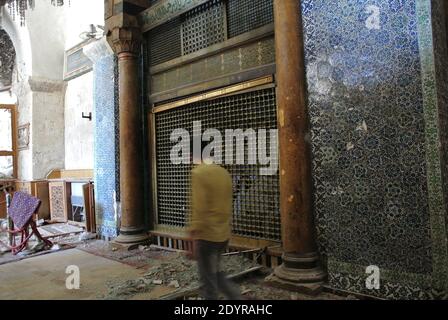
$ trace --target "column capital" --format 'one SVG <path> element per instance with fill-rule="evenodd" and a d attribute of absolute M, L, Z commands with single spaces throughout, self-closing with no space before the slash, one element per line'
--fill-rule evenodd
<path fill-rule="evenodd" d="M 113 29 L 112 29 L 107 39 L 109 43 L 117 55 L 119 55 L 122 53 L 129 53 L 137 55 L 140 51 L 141 44 L 142 38 L 142 34 L 140 28 L 128 27 L 118 27 Z"/>
<path fill-rule="evenodd" d="M 32 92 L 40 92 L 51 93 L 60 92 L 65 90 L 67 86 L 67 82 L 63 81 L 53 80 L 45 78 L 37 77 L 29 77 L 28 79 L 28 83 L 29 87 Z"/>
<path fill-rule="evenodd" d="M 108 42 L 117 55 L 124 53 L 139 55 L 142 37 L 141 25 L 138 16 L 138 14 L 150 6 L 150 0 L 105 0 L 105 29 Z"/>

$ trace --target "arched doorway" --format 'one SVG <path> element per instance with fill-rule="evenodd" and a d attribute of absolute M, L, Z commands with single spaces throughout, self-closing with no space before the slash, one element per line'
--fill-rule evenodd
<path fill-rule="evenodd" d="M 0 179 L 9 179 L 17 177 L 17 168 L 16 145 L 15 128 L 16 124 L 15 115 L 15 105 L 9 103 L 15 102 L 10 92 L 13 80 L 12 80 L 16 57 L 16 53 L 12 41 L 6 31 L 0 28 L 0 46 L 2 49 L 0 52 Z"/>
<path fill-rule="evenodd" d="M 0 52 L 0 92 L 6 91 L 10 89 L 12 84 L 12 78 L 16 56 L 16 52 L 14 48 L 13 43 L 6 31 L 0 28 L 0 46 L 2 49 Z"/>

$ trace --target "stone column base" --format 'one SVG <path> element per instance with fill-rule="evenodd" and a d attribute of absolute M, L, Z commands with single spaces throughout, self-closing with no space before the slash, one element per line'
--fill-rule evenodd
<path fill-rule="evenodd" d="M 264 281 L 269 285 L 314 296 L 318 295 L 322 292 L 324 283 L 326 279 L 326 274 L 319 265 L 319 259 L 317 253 L 312 253 L 310 254 L 301 256 L 297 255 L 287 254 L 283 254 L 283 264 L 276 268 L 273 274 L 269 276 Z"/>
<path fill-rule="evenodd" d="M 317 296 L 322 293 L 323 289 L 323 282 L 318 284 L 297 283 L 283 280 L 273 274 L 264 279 L 266 284 L 270 286 L 286 290 L 292 291 L 311 296 Z"/>
<path fill-rule="evenodd" d="M 128 250 L 132 250 L 138 247 L 139 245 L 144 244 L 149 242 L 149 235 L 141 228 L 136 228 L 122 227 L 120 229 L 120 233 L 118 237 L 112 241 L 112 243 L 121 247 L 126 247 Z"/>

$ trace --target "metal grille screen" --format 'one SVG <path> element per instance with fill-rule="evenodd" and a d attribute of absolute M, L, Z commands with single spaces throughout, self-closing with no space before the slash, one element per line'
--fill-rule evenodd
<path fill-rule="evenodd" d="M 228 32 L 229 38 L 231 38 L 244 33 L 274 22 L 273 13 L 273 0 L 228 0 L 227 8 L 228 22 Z"/>
<path fill-rule="evenodd" d="M 157 65 L 188 54 L 193 53 L 202 49 L 263 26 L 273 22 L 273 0 L 212 0 L 193 9 L 179 17 L 152 30 L 147 33 L 148 41 L 150 66 Z"/>
<path fill-rule="evenodd" d="M 183 54 L 186 55 L 195 52 L 199 50 L 224 41 L 226 37 L 225 34 L 225 3 L 221 0 L 213 0 L 199 6 L 185 14 L 183 23 L 182 24 L 182 34 Z"/>
<path fill-rule="evenodd" d="M 153 29 L 148 34 L 148 43 L 149 59 L 150 67 L 179 57 L 182 55 L 181 43 L 181 39 L 180 24 L 181 26 L 180 17 Z"/>
<path fill-rule="evenodd" d="M 156 140 L 158 224 L 176 227 L 185 227 L 189 212 L 190 173 L 193 166 L 187 165 L 173 165 L 170 160 L 170 152 L 173 145 L 169 138 L 173 130 L 183 128 L 193 133 L 193 121 L 201 121 L 203 130 L 213 128 L 218 130 L 224 134 L 226 129 L 273 129 L 277 128 L 275 89 L 271 88 L 192 104 L 188 106 L 159 113 L 155 116 Z M 281 240 L 279 204 L 279 175 L 269 176 L 263 176 L 259 174 L 259 165 L 235 165 L 226 167 L 233 177 L 234 199 L 233 233 L 238 236 L 277 241 Z"/>

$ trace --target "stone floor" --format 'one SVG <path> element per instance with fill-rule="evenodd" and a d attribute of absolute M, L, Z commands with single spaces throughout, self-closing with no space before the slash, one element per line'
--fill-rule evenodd
<path fill-rule="evenodd" d="M 166 295 L 189 288 L 197 284 L 197 271 L 195 263 L 185 258 L 183 254 L 145 247 L 131 251 L 116 248 L 108 242 L 97 240 L 80 242 L 77 237 L 69 237 L 59 241 L 60 251 L 44 252 L 37 256 L 23 257 L 19 260 L 7 260 L 3 256 L 3 265 L 0 255 L 0 299 L 48 299 L 52 300 L 85 299 L 141 300 L 158 299 Z M 345 297 L 324 293 L 317 297 L 310 297 L 266 286 L 263 280 L 272 270 L 265 268 L 260 271 L 247 275 L 237 281 L 246 299 L 267 300 L 307 300 L 311 299 L 324 300 L 335 300 L 346 299 Z M 228 274 L 238 273 L 254 266 L 253 262 L 237 255 L 223 260 L 224 267 Z M 66 268 L 73 265 L 78 267 L 80 271 L 80 290 L 67 290 L 66 285 L 67 276 Z M 189 295 L 189 299 L 198 299 L 198 294 Z"/>
<path fill-rule="evenodd" d="M 21 300 L 36 299 L 52 300 L 79 299 L 97 299 L 98 295 L 107 291 L 107 289 L 104 284 L 105 280 L 130 279 L 137 277 L 142 273 L 142 271 L 127 265 L 108 259 L 93 255 L 77 249 L 71 249 L 9 263 L 0 266 L 0 280 L 1 286 L 0 295 L 0 299 L 17 299 Z M 79 266 L 80 274 L 81 286 L 79 290 L 68 290 L 66 287 L 66 280 L 68 276 L 66 273 L 67 266 Z"/>

